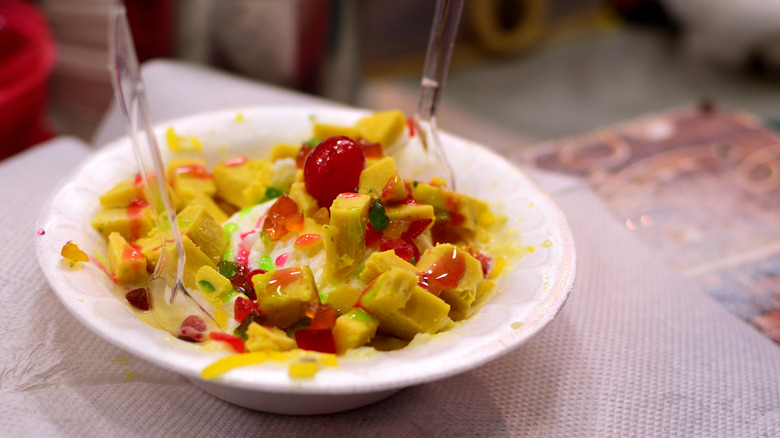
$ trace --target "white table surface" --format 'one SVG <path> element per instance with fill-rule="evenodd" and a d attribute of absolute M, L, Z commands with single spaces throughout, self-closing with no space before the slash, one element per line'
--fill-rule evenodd
<path fill-rule="evenodd" d="M 0 163 L 0 319 L 5 326 L 0 335 L 0 436 L 20 436 L 548 436 L 564 437 L 625 436 L 780 437 L 780 348 L 722 308 L 688 280 L 683 279 L 609 215 L 605 207 L 582 182 L 527 169 L 531 177 L 552 196 L 569 220 L 577 247 L 578 275 L 571 297 L 557 318 L 540 334 L 510 354 L 470 372 L 433 383 L 408 388 L 381 402 L 345 413 L 306 417 L 274 415 L 238 408 L 202 392 L 180 376 L 140 360 L 108 344 L 80 325 L 61 305 L 39 271 L 33 249 L 36 216 L 54 186 L 94 149 L 73 138 L 60 137 Z M 265 104 L 328 103 L 311 97 L 177 63 L 158 61 L 143 66 L 154 120 L 161 121 L 207 110 Z M 95 137 L 96 145 L 121 136 L 125 130 L 116 107 L 111 108 Z"/>

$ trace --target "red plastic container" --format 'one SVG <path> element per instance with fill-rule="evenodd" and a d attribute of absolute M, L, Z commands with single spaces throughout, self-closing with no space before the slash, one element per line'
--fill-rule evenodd
<path fill-rule="evenodd" d="M 0 160 L 53 136 L 53 132 L 49 125 L 47 116 L 49 95 L 48 90 L 48 81 L 56 62 L 56 52 L 47 21 L 41 12 L 29 3 L 21 0 L 1 0 L 0 5 Z"/>

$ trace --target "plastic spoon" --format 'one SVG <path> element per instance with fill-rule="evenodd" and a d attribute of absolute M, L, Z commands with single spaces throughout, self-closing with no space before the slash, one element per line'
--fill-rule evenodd
<path fill-rule="evenodd" d="M 455 191 L 455 175 L 439 139 L 435 116 L 446 78 L 464 4 L 464 0 L 437 0 L 433 23 L 429 39 L 421 83 L 420 97 L 414 120 L 418 128 L 423 149 L 435 164 L 439 173 L 443 173 L 449 187 Z"/>
<path fill-rule="evenodd" d="M 170 289 L 170 297 L 167 304 L 172 305 L 179 291 L 213 322 L 213 316 L 189 294 L 182 281 L 186 257 L 173 203 L 165 181 L 165 172 L 159 147 L 154 132 L 143 83 L 124 7 L 118 6 L 111 9 L 109 33 L 109 56 L 112 81 L 116 98 L 122 109 L 140 173 L 143 180 L 148 202 L 154 216 L 162 242 L 161 253 L 153 273 L 148 281 L 151 297 L 154 302 L 152 313 L 163 328 L 173 333 L 179 329 L 177 318 L 166 320 L 154 308 L 161 304 L 165 306 L 165 293 Z M 168 272 L 167 264 L 176 263 L 175 276 L 170 288 L 165 280 Z M 163 239 L 163 235 L 170 237 L 175 245 L 175 254 L 169 254 L 169 240 Z"/>

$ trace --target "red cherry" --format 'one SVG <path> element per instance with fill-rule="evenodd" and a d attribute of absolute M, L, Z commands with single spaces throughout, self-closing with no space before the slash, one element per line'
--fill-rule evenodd
<path fill-rule="evenodd" d="M 320 207 L 330 207 L 334 199 L 341 193 L 355 191 L 358 185 L 360 174 L 365 167 L 365 154 L 359 145 L 353 140 L 343 135 L 326 139 L 316 146 L 306 158 L 304 166 L 304 180 L 307 192 L 317 200 Z"/>

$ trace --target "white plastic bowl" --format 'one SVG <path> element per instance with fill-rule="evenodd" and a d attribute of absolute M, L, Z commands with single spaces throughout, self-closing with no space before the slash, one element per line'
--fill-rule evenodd
<path fill-rule="evenodd" d="M 445 378 L 477 367 L 515 349 L 543 329 L 555 317 L 568 297 L 575 277 L 575 252 L 572 237 L 563 215 L 547 195 L 507 161 L 475 143 L 442 133 L 445 148 L 458 176 L 458 190 L 494 204 L 509 217 L 508 225 L 518 229 L 522 247 L 534 247 L 533 251 L 499 278 L 494 292 L 472 317 L 452 330 L 403 349 L 359 359 L 341 359 L 338 367 L 321 369 L 312 379 L 290 379 L 285 366 L 269 363 L 236 369 L 210 381 L 202 380 L 200 372 L 222 355 L 208 352 L 141 322 L 121 300 L 108 277 L 91 264 L 71 270 L 63 261 L 59 251 L 67 241 L 73 240 L 89 254 L 105 252 L 105 241 L 89 224 L 99 209 L 98 197 L 120 180 L 132 177 L 136 172 L 131 144 L 125 137 L 94 153 L 52 196 L 36 225 L 46 233 L 37 237 L 36 248 L 40 266 L 57 296 L 78 320 L 107 341 L 139 357 L 180 374 L 213 395 L 239 405 L 268 412 L 292 414 L 319 414 L 345 410 L 372 403 L 405 387 Z M 312 120 L 351 126 L 366 111 L 286 107 L 259 107 L 202 114 L 159 125 L 157 132 L 163 146 L 166 130 L 172 126 L 180 136 L 197 136 L 204 146 L 202 156 L 210 165 L 234 155 L 265 156 L 266 148 L 281 142 L 297 144 L 310 138 Z"/>

